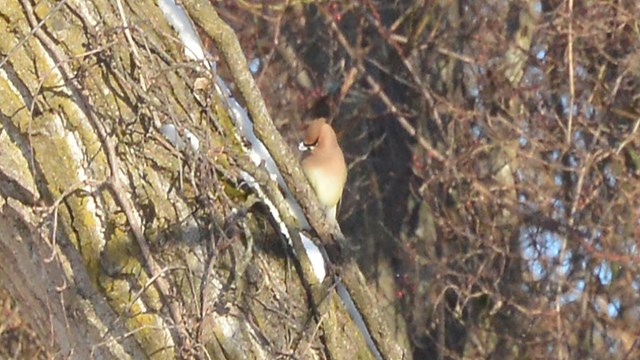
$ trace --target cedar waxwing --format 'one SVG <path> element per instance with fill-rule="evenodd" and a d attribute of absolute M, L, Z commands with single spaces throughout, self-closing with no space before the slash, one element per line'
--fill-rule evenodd
<path fill-rule="evenodd" d="M 319 118 L 311 122 L 307 128 L 303 142 L 301 142 L 299 147 L 301 151 L 310 150 L 302 159 L 302 167 L 321 204 L 326 207 L 326 215 L 336 219 L 337 206 L 342 194 L 347 177 L 347 169 L 344 157 L 333 128 L 327 123 L 324 118 Z"/>

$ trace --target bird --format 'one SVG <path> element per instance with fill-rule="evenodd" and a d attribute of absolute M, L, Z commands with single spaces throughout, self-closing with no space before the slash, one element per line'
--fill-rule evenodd
<path fill-rule="evenodd" d="M 347 178 L 347 168 L 344 156 L 337 139 L 334 129 L 327 123 L 325 118 L 319 118 L 312 121 L 308 126 L 305 133 L 303 141 L 299 144 L 299 149 L 306 152 L 303 156 L 301 163 L 304 172 L 319 200 L 325 209 L 327 217 L 336 219 L 338 204 L 342 196 L 343 191 Z"/>

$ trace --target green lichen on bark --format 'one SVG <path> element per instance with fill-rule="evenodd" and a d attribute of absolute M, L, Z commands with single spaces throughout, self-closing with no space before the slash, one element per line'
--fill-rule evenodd
<path fill-rule="evenodd" d="M 125 217 L 120 215 L 113 218 L 106 231 L 109 235 L 101 259 L 100 287 L 106 296 L 109 303 L 116 312 L 125 319 L 128 328 L 134 330 L 134 336 L 148 355 L 167 356 L 173 354 L 173 350 L 166 348 L 166 336 L 156 336 L 163 333 L 162 326 L 150 326 L 154 324 L 162 323 L 162 318 L 157 312 L 162 308 L 162 303 L 159 293 L 149 282 L 149 278 L 139 260 L 139 249 L 127 230 L 127 225 Z M 157 349 L 165 349 L 160 352 L 156 354 Z"/>

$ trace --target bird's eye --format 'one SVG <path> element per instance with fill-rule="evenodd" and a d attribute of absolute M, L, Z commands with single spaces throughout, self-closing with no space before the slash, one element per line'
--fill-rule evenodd
<path fill-rule="evenodd" d="M 298 147 L 300 151 L 310 151 L 314 149 L 317 143 L 318 142 L 316 142 L 312 144 L 307 144 L 303 142 L 300 142 Z"/>

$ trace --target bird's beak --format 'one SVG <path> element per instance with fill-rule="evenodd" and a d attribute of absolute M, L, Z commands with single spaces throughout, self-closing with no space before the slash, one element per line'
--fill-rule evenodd
<path fill-rule="evenodd" d="M 304 142 L 300 142 L 298 147 L 299 151 L 306 151 L 313 150 L 314 146 L 312 145 L 309 146 L 309 145 L 304 144 Z"/>

